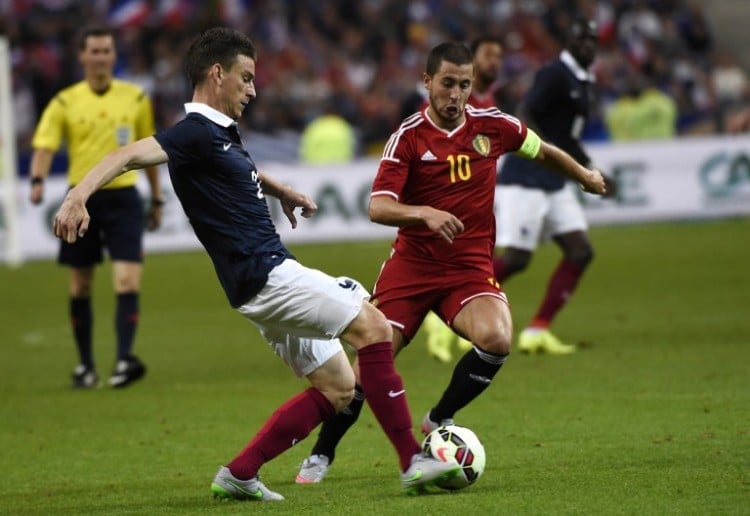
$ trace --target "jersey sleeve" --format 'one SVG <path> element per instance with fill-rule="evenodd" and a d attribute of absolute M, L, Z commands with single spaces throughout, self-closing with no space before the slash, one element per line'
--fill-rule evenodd
<path fill-rule="evenodd" d="M 45 109 L 36 128 L 32 141 L 32 147 L 52 150 L 57 151 L 61 144 L 64 136 L 65 102 L 60 95 L 56 95 L 50 102 Z"/>
<path fill-rule="evenodd" d="M 499 129 L 501 137 L 500 141 L 502 142 L 501 154 L 512 152 L 526 152 L 528 148 L 524 149 L 524 145 L 530 132 L 525 124 L 521 120 L 514 116 L 495 109 L 496 113 L 494 116 L 498 119 L 500 124 Z"/>
<path fill-rule="evenodd" d="M 398 131 L 390 137 L 385 147 L 373 185 L 371 193 L 371 197 L 387 195 L 399 200 L 404 186 L 408 177 L 412 153 L 411 146 L 409 139 L 403 132 Z"/>
<path fill-rule="evenodd" d="M 170 128 L 158 133 L 155 137 L 172 162 L 182 162 L 189 161 L 198 163 L 208 161 L 211 157 L 212 151 L 210 130 L 203 124 L 190 118 L 186 118 Z"/>

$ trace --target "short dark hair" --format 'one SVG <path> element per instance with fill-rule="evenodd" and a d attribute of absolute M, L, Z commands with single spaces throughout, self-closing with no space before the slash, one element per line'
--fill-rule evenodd
<path fill-rule="evenodd" d="M 472 55 L 476 55 L 477 50 L 481 45 L 486 43 L 495 44 L 499 45 L 502 49 L 503 45 L 503 42 L 501 38 L 487 34 L 479 37 L 471 42 L 470 48 Z"/>
<path fill-rule="evenodd" d="M 434 76 L 443 61 L 447 61 L 454 64 L 460 65 L 469 64 L 473 64 L 473 56 L 471 50 L 465 45 L 460 43 L 446 42 L 438 45 L 432 49 L 427 59 L 426 70 L 426 74 L 430 76 Z"/>
<path fill-rule="evenodd" d="M 257 61 L 257 50 L 251 40 L 243 33 L 231 28 L 223 27 L 214 27 L 203 32 L 193 41 L 188 50 L 185 62 L 185 69 L 193 87 L 201 84 L 206 77 L 206 72 L 213 64 L 218 62 L 223 67 L 229 70 L 240 54 Z"/>
<path fill-rule="evenodd" d="M 80 30 L 77 37 L 79 50 L 84 50 L 86 47 L 88 37 L 94 37 L 109 36 L 115 39 L 115 31 L 111 26 L 95 24 L 97 25 L 87 25 Z"/>

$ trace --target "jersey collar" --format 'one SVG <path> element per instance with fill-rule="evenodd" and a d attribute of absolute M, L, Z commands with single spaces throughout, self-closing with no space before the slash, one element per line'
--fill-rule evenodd
<path fill-rule="evenodd" d="M 185 110 L 187 114 L 193 113 L 197 113 L 202 115 L 218 125 L 224 127 L 229 127 L 235 123 L 235 121 L 226 115 L 211 107 L 204 103 L 192 102 L 184 103 Z"/>
<path fill-rule="evenodd" d="M 595 80 L 594 75 L 587 70 L 581 67 L 570 52 L 567 50 L 563 50 L 560 55 L 560 59 L 570 70 L 578 80 L 583 81 L 594 82 Z"/>

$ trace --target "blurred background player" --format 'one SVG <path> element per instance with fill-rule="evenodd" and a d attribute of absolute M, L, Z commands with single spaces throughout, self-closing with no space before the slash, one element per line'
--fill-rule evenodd
<path fill-rule="evenodd" d="M 563 343 L 549 331 L 549 326 L 569 299 L 593 257 L 593 249 L 587 233 L 587 223 L 573 184 L 533 162 L 508 155 L 501 168 L 498 181 L 498 245 L 505 250 L 493 263 L 495 278 L 502 284 L 510 277 L 526 268 L 539 241 L 552 237 L 564 255 L 549 281 L 544 298 L 531 322 L 519 335 L 518 349 L 527 353 L 569 354 L 575 352 L 576 346 Z M 589 115 L 593 93 L 593 74 L 588 70 L 594 59 L 597 46 L 597 29 L 594 22 L 578 17 L 569 27 L 565 37 L 565 47 L 559 57 L 538 70 L 530 89 L 519 107 L 518 116 L 543 138 L 567 152 L 579 163 L 589 168 L 592 162 L 581 145 L 581 134 Z M 610 195 L 613 185 L 607 184 Z"/>
<path fill-rule="evenodd" d="M 74 244 L 61 241 L 58 262 L 71 268 L 69 313 L 80 362 L 72 373 L 73 387 L 86 388 L 96 387 L 99 382 L 94 359 L 92 340 L 93 312 L 91 300 L 95 265 L 102 261 L 102 251 L 105 247 L 112 261 L 113 282 L 116 298 L 115 324 L 117 348 L 115 366 L 108 383 L 113 387 L 123 387 L 145 375 L 146 367 L 132 352 L 139 315 L 139 293 L 142 274 L 143 201 L 136 187 L 137 171 L 131 171 L 115 179 L 90 198 L 88 206 L 92 218 L 91 229 L 86 236 Z M 32 144 L 34 148 L 30 169 L 31 187 L 30 202 L 37 204 L 42 201 L 44 180 L 49 175 L 54 155 L 64 141 L 67 147 L 69 164 L 67 174 L 69 185 L 73 186 L 80 182 L 88 170 L 110 151 L 154 133 L 154 120 L 150 99 L 139 86 L 115 79 L 113 73 L 116 57 L 114 34 L 108 27 L 91 26 L 81 32 L 79 44 L 79 61 L 83 69 L 83 80 L 60 91 L 45 108 L 35 132 Z M 161 197 L 157 167 L 146 167 L 151 193 L 147 227 L 153 231 L 160 225 L 163 201 Z"/>
<path fill-rule="evenodd" d="M 474 61 L 474 78 L 471 94 L 468 99 L 467 103 L 478 108 L 490 108 L 497 107 L 500 102 L 501 87 L 499 77 L 503 62 L 503 44 L 501 40 L 493 36 L 485 35 L 473 41 L 470 46 Z M 453 358 L 452 348 L 454 343 L 460 352 L 465 352 L 472 348 L 471 342 L 452 331 L 434 312 L 429 312 L 422 324 L 426 334 L 426 346 L 429 355 L 442 362 L 448 362 Z M 424 99 L 421 109 L 425 109 L 428 105 L 428 100 Z M 413 110 L 405 116 L 413 114 Z"/>
<path fill-rule="evenodd" d="M 471 341 L 474 346 L 457 362 L 449 383 L 439 401 L 423 418 L 421 429 L 426 434 L 440 425 L 452 422 L 454 415 L 487 389 L 509 355 L 513 331 L 511 315 L 506 296 L 493 276 L 492 261 L 495 239 L 494 205 L 497 159 L 503 154 L 513 152 L 538 162 L 580 183 L 588 192 L 604 193 L 604 180 L 598 171 L 586 169 L 559 148 L 546 144 L 520 121 L 496 108 L 479 109 L 467 104 L 474 76 L 473 55 L 465 45 L 443 42 L 429 53 L 423 80 L 429 99 L 429 107 L 407 118 L 392 135 L 385 148 L 371 192 L 369 214 L 372 222 L 400 228 L 390 256 L 383 265 L 373 290 L 372 302 L 386 317 L 393 329 L 393 351 L 396 355 L 412 340 L 427 313 L 432 309 L 457 332 Z M 360 414 L 366 391 L 356 386 L 354 398 L 348 407 L 324 423 L 310 457 L 305 460 L 296 478 L 297 483 L 316 483 L 322 480 L 335 457 L 335 447 Z"/>

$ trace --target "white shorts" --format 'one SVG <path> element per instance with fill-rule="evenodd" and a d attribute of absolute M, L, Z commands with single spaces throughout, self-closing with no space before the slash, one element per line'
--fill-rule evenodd
<path fill-rule="evenodd" d="M 237 311 L 259 328 L 264 338 L 276 353 L 287 363 L 297 376 L 307 376 L 343 349 L 338 337 L 358 315 L 364 302 L 369 299 L 369 293 L 355 280 L 345 277 L 334 278 L 318 270 L 305 267 L 295 260 L 287 259 L 271 271 L 263 289 L 247 303 L 238 307 Z"/>
<path fill-rule="evenodd" d="M 496 188 L 497 218 L 497 247 L 512 247 L 531 251 L 535 250 L 539 243 L 549 239 L 554 236 L 574 231 L 586 231 L 588 227 L 583 209 L 576 196 L 575 189 L 576 185 L 570 183 L 560 190 L 550 192 L 541 189 L 529 188 L 513 185 L 501 185 Z"/>

